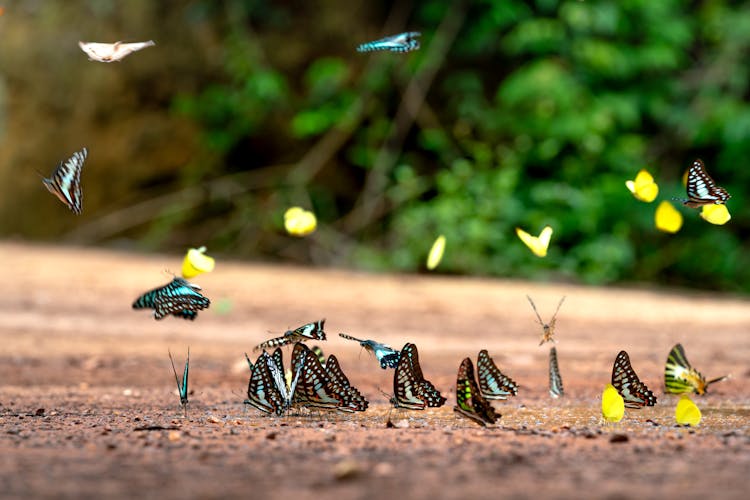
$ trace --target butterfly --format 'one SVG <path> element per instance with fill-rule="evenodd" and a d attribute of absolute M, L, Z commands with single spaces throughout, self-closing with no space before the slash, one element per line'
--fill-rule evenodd
<path fill-rule="evenodd" d="M 663 232 L 674 234 L 680 230 L 683 224 L 683 215 L 668 201 L 662 199 L 655 212 L 654 219 L 656 228 Z"/>
<path fill-rule="evenodd" d="M 82 191 L 80 185 L 80 178 L 83 165 L 88 153 L 87 149 L 84 147 L 81 151 L 75 152 L 71 158 L 64 162 L 61 161 L 50 177 L 42 179 L 43 183 L 48 190 L 62 201 L 72 211 L 78 215 L 82 213 Z"/>
<path fill-rule="evenodd" d="M 154 41 L 150 40 L 145 42 L 127 43 L 123 43 L 119 41 L 114 43 L 101 43 L 91 42 L 87 43 L 79 41 L 79 46 L 88 56 L 90 60 L 107 63 L 117 61 L 132 53 L 155 45 Z"/>
<path fill-rule="evenodd" d="M 677 404 L 675 410 L 675 419 L 678 425 L 696 426 L 699 424 L 702 417 L 700 409 L 695 404 L 687 395 L 683 395 Z"/>
<path fill-rule="evenodd" d="M 612 384 L 607 384 L 607 385 L 602 394 L 602 417 L 608 422 L 619 422 L 624 417 L 624 400 Z"/>
<path fill-rule="evenodd" d="M 326 340 L 326 335 L 324 331 L 325 318 L 318 321 L 309 323 L 299 327 L 294 330 L 287 330 L 283 336 L 273 338 L 254 347 L 255 350 L 284 346 L 296 342 L 310 340 Z"/>
<path fill-rule="evenodd" d="M 419 362 L 416 344 L 407 343 L 401 351 L 400 358 L 394 374 L 394 395 L 390 402 L 396 407 L 417 410 L 422 410 L 426 407 L 440 407 L 447 401 L 434 386 L 424 378 Z"/>
<path fill-rule="evenodd" d="M 549 360 L 549 391 L 551 396 L 555 398 L 560 397 L 564 395 L 564 390 L 557 359 L 556 349 L 553 345 L 550 349 Z"/>
<path fill-rule="evenodd" d="M 344 399 L 331 382 L 330 376 L 319 360 L 305 344 L 298 342 L 294 345 L 292 356 L 293 366 L 301 366 L 300 378 L 293 395 L 292 401 L 294 405 L 326 409 L 336 409 L 342 406 Z"/>
<path fill-rule="evenodd" d="M 252 370 L 247 392 L 248 398 L 243 403 L 252 406 L 265 413 L 280 415 L 284 414 L 291 406 L 294 393 L 302 371 L 302 366 L 293 364 L 296 375 L 288 387 L 283 371 L 283 356 L 279 347 L 271 356 L 265 350 L 258 358 Z"/>
<path fill-rule="evenodd" d="M 538 237 L 531 235 L 525 231 L 517 227 L 516 230 L 517 235 L 526 246 L 538 257 L 546 257 L 551 237 L 553 233 L 553 229 L 549 226 L 545 226 Z"/>
<path fill-rule="evenodd" d="M 373 340 L 362 340 L 344 333 L 339 333 L 339 336 L 346 339 L 355 341 L 360 343 L 360 345 L 370 352 L 374 354 L 379 362 L 382 369 L 393 368 L 397 367 L 400 355 L 399 351 L 395 350 L 387 345 L 379 343 Z"/>
<path fill-rule="evenodd" d="M 446 244 L 446 237 L 443 235 L 439 235 L 433 244 L 431 248 L 426 262 L 426 266 L 428 270 L 434 270 L 438 265 L 442 259 L 444 252 Z"/>
<path fill-rule="evenodd" d="M 644 406 L 654 406 L 657 401 L 654 395 L 645 384 L 641 382 L 632 367 L 627 352 L 623 350 L 619 352 L 615 360 L 611 380 L 612 384 L 623 398 L 626 408 L 639 409 Z"/>
<path fill-rule="evenodd" d="M 403 53 L 419 49 L 421 43 L 415 38 L 421 36 L 421 32 L 406 32 L 386 37 L 373 41 L 362 44 L 357 47 L 357 52 L 367 52 L 383 50 Z"/>
<path fill-rule="evenodd" d="M 675 200 L 680 201 L 685 205 L 692 208 L 713 204 L 724 204 L 731 196 L 725 188 L 717 186 L 712 178 L 707 173 L 703 161 L 697 158 L 689 168 L 687 182 L 687 199 L 674 198 Z"/>
<path fill-rule="evenodd" d="M 180 403 L 184 410 L 185 414 L 185 418 L 187 418 L 188 394 L 188 384 L 189 362 L 189 347 L 181 384 L 179 379 L 175 368 L 173 359 L 169 350 L 168 351 L 169 356 L 172 366 L 178 390 L 180 398 Z"/>
<path fill-rule="evenodd" d="M 668 356 L 665 367 L 665 384 L 667 392 L 676 394 L 693 392 L 699 395 L 705 394 L 710 384 L 727 379 L 729 375 L 720 377 L 707 381 L 705 377 L 698 371 L 692 367 L 687 359 L 682 345 L 678 343 L 673 347 Z"/>
<path fill-rule="evenodd" d="M 329 384 L 332 390 L 342 401 L 341 405 L 337 409 L 343 412 L 365 411 L 370 406 L 368 402 L 355 387 L 352 386 L 341 368 L 337 359 L 334 355 L 330 355 L 324 366 L 325 370 L 329 377 Z"/>
<path fill-rule="evenodd" d="M 197 285 L 191 283 L 182 278 L 176 277 L 166 285 L 149 291 L 140 296 L 132 305 L 132 309 L 154 308 L 154 318 L 159 320 L 170 314 L 184 319 L 195 320 L 198 311 L 208 308 L 211 301 L 200 293 L 201 288 Z"/>
<path fill-rule="evenodd" d="M 252 373 L 253 369 L 253 364 L 248 355 L 246 354 L 248 353 L 244 353 L 245 357 L 251 373 Z"/>
<path fill-rule="evenodd" d="M 638 173 L 635 179 L 626 181 L 626 186 L 636 199 L 649 203 L 653 201 L 656 197 L 658 195 L 659 189 L 652 176 L 647 170 L 643 169 L 638 172 Z"/>
<path fill-rule="evenodd" d="M 498 368 L 486 350 L 481 350 L 478 355 L 477 362 L 477 375 L 481 394 L 484 398 L 492 400 L 504 400 L 511 395 L 517 395 L 518 387 L 516 383 L 509 377 L 503 374 Z"/>
<path fill-rule="evenodd" d="M 551 342 L 555 343 L 557 341 L 553 338 L 556 321 L 556 317 L 558 313 L 560 308 L 566 297 L 564 296 L 562 297 L 552 318 L 549 323 L 544 323 L 541 318 L 539 314 L 531 297 L 527 295 L 527 298 L 533 309 L 538 319 L 538 323 L 542 326 L 543 330 L 542 338 L 539 344 L 539 347 L 546 342 Z"/>
<path fill-rule="evenodd" d="M 471 359 L 467 357 L 463 359 L 459 367 L 457 377 L 456 394 L 457 404 L 454 408 L 454 411 L 474 421 L 480 425 L 485 427 L 487 423 L 494 424 L 501 415 L 497 413 L 487 399 L 485 399 L 480 391 L 474 376 L 474 368 Z"/>

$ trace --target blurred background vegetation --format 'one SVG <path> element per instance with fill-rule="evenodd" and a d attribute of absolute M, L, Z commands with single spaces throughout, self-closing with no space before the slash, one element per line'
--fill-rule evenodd
<path fill-rule="evenodd" d="M 750 51 L 750 4 L 725 0 L 584 0 L 415 0 L 410 2 L 226 0 L 22 0 L 5 2 L 0 33 L 0 237 L 177 252 L 190 246 L 207 245 L 212 255 L 380 270 L 420 271 L 434 237 L 445 233 L 448 242 L 441 272 L 576 281 L 595 284 L 640 282 L 750 293 L 749 222 L 750 109 L 747 56 Z M 711 175 L 733 195 L 728 205 L 733 218 L 725 227 L 707 224 L 694 210 L 682 209 L 686 224 L 676 236 L 657 232 L 652 218 L 659 200 L 685 196 L 680 177 L 695 157 L 703 158 Z M 85 145 L 91 154 L 83 172 L 84 214 L 76 218 L 42 187 L 37 171 L 48 175 L 57 163 Z M 76 45 L 78 41 L 150 40 L 158 45 L 113 64 L 91 63 Z M 354 49 L 358 43 L 407 30 L 421 30 L 422 49 L 408 54 L 358 54 Z M 296 239 L 283 234 L 282 213 L 291 204 L 315 210 L 319 229 L 309 238 Z M 636 201 L 623 185 L 644 167 L 654 174 L 661 193 L 652 205 Z M 556 229 L 546 259 L 534 257 L 515 236 L 516 225 L 536 235 L 548 223 Z"/>

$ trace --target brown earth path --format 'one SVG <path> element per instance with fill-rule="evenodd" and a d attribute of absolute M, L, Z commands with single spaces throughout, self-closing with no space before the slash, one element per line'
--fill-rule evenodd
<path fill-rule="evenodd" d="M 330 495 L 339 498 L 747 498 L 750 467 L 750 302 L 743 298 L 454 277 L 385 275 L 235 263 L 220 260 L 214 273 L 196 278 L 214 304 L 193 323 L 172 318 L 155 322 L 146 311 L 131 311 L 130 304 L 141 292 L 169 281 L 163 269 L 179 270 L 181 257 L 0 243 L 5 288 L 0 303 L 0 497 L 151 498 L 311 498 Z M 325 316 L 328 341 L 320 344 L 326 353 L 335 353 L 352 381 L 372 403 L 362 415 L 322 415 L 269 418 L 242 407 L 248 374 L 242 353 L 272 334 Z M 379 390 L 391 392 L 392 371 L 384 372 L 368 354 L 336 335 L 339 331 L 400 346 L 408 340 L 418 344 L 424 373 L 449 399 L 445 407 L 427 412 L 393 412 L 393 420 L 403 428 L 386 429 L 387 399 Z M 456 369 L 463 356 L 474 356 L 486 347 L 499 365 L 521 385 L 519 396 L 496 406 L 503 415 L 497 427 L 484 429 L 453 414 Z M 672 426 L 676 397 L 663 395 L 663 362 L 675 342 L 682 342 L 692 363 L 709 377 L 731 372 L 734 378 L 711 387 L 710 395 L 695 398 L 705 418 L 696 431 Z M 605 426 L 599 424 L 599 398 L 619 349 L 627 349 L 637 373 L 660 398 L 657 407 L 628 412 L 622 424 Z M 546 320 L 562 294 L 568 296 L 558 317 L 558 353 L 567 396 L 555 401 L 547 393 L 547 346 L 537 347 L 540 331 L 524 295 L 532 296 Z M 170 348 L 180 366 L 190 345 L 192 394 L 189 421 L 182 418 L 166 351 Z"/>

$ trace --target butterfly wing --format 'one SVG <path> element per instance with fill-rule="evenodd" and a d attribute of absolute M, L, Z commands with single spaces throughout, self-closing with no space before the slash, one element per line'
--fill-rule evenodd
<path fill-rule="evenodd" d="M 691 378 L 695 377 L 690 375 L 694 370 L 687 359 L 682 345 L 678 343 L 673 347 L 668 356 L 665 366 L 665 386 L 667 392 L 676 394 L 691 392 L 698 389 L 690 383 Z M 705 378 L 702 383 L 705 387 Z"/>
<path fill-rule="evenodd" d="M 512 379 L 501 372 L 489 355 L 487 350 L 481 350 L 478 355 L 477 362 L 477 373 L 480 391 L 482 396 L 487 399 L 494 400 L 505 400 L 508 396 L 517 395 L 518 390 L 518 386 Z"/>
<path fill-rule="evenodd" d="M 630 363 L 629 357 L 626 351 L 620 351 L 617 356 L 613 368 L 611 382 L 623 398 L 625 403 L 625 408 L 639 409 L 644 406 L 654 406 L 657 400 L 652 391 L 650 391 L 646 385 L 640 381 Z"/>
<path fill-rule="evenodd" d="M 253 406 L 262 412 L 270 414 L 274 413 L 279 414 L 283 411 L 284 403 L 279 392 L 276 387 L 276 383 L 269 367 L 269 360 L 272 358 L 264 351 L 256 361 L 249 382 L 247 394 L 248 398 L 243 403 Z"/>
<path fill-rule="evenodd" d="M 68 206 L 69 209 L 78 215 L 82 213 L 82 191 L 80 185 L 80 178 L 83 165 L 88 153 L 85 147 L 81 151 L 73 153 L 73 156 L 63 163 L 61 162 L 49 178 L 42 178 L 43 182 L 46 188 Z"/>
<path fill-rule="evenodd" d="M 564 392 L 563 385 L 558 363 L 556 349 L 554 346 L 550 348 L 549 363 L 549 391 L 551 396 L 555 398 L 563 396 Z"/>
<path fill-rule="evenodd" d="M 394 406 L 408 409 L 421 410 L 425 408 L 426 403 L 418 394 L 418 385 L 422 378 L 420 369 L 418 378 L 414 368 L 414 359 L 416 358 L 418 364 L 418 355 L 415 344 L 407 343 L 401 351 L 400 359 L 394 373 L 394 395 L 392 401 Z"/>
<path fill-rule="evenodd" d="M 382 50 L 396 52 L 407 52 L 419 49 L 421 43 L 415 38 L 421 36 L 421 32 L 405 32 L 362 44 L 357 47 L 357 52 L 369 52 Z"/>
<path fill-rule="evenodd" d="M 369 404 L 367 401 L 356 388 L 352 386 L 341 368 L 337 359 L 334 355 L 330 355 L 325 365 L 325 369 L 330 378 L 329 383 L 333 392 L 342 400 L 342 404 L 338 409 L 345 412 L 361 411 L 365 411 Z"/>
<path fill-rule="evenodd" d="M 457 406 L 454 407 L 454 411 L 474 421 L 480 425 L 485 426 L 489 423 L 495 423 L 499 416 L 494 410 L 490 403 L 483 397 L 475 380 L 474 373 L 474 368 L 471 359 L 467 357 L 462 362 L 459 367 L 457 378 L 456 392 Z"/>
<path fill-rule="evenodd" d="M 194 320 L 197 315 L 197 311 L 209 307 L 211 301 L 199 292 L 200 287 L 190 283 L 181 278 L 175 277 L 169 284 L 146 292 L 136 299 L 132 305 L 132 309 L 153 308 L 155 319 L 161 319 L 167 315 L 171 314 L 185 319 Z"/>
<path fill-rule="evenodd" d="M 326 409 L 335 409 L 342 405 L 342 400 L 332 390 L 329 376 L 317 358 L 307 346 L 299 342 L 295 344 L 292 357 L 294 366 L 301 363 L 302 367 L 292 400 L 293 403 L 302 406 Z"/>
<path fill-rule="evenodd" d="M 681 200 L 686 206 L 694 208 L 704 205 L 725 203 L 731 196 L 723 187 L 716 186 L 714 180 L 710 177 L 706 171 L 704 163 L 700 159 L 696 159 L 689 169 L 687 183 L 686 187 L 688 200 Z"/>
<path fill-rule="evenodd" d="M 294 341 L 317 340 L 326 340 L 326 335 L 324 329 L 325 319 L 323 319 L 318 321 L 309 323 L 297 328 L 294 330 L 285 334 L 286 336 L 290 335 L 294 337 Z"/>

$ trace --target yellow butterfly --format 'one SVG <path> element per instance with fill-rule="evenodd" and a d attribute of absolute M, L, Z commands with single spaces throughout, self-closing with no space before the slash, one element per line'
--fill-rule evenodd
<path fill-rule="evenodd" d="M 626 186 L 631 192 L 636 199 L 649 203 L 655 199 L 659 191 L 658 185 L 654 181 L 650 173 L 644 169 L 640 170 L 635 179 L 626 181 Z"/>
<path fill-rule="evenodd" d="M 214 269 L 215 263 L 214 258 L 205 255 L 206 247 L 202 246 L 203 247 L 189 249 L 183 261 L 182 268 L 182 277 L 186 279 L 192 278 L 206 272 L 210 272 Z"/>
<path fill-rule="evenodd" d="M 446 244 L 446 239 L 444 235 L 440 235 L 434 242 L 428 255 L 426 266 L 428 270 L 434 270 L 439 264 L 443 256 Z"/>
<path fill-rule="evenodd" d="M 655 213 L 655 226 L 661 231 L 674 234 L 681 229 L 683 222 L 682 214 L 672 206 L 672 204 L 667 201 L 662 201 L 658 206 Z"/>
<path fill-rule="evenodd" d="M 725 204 L 710 204 L 702 206 L 700 215 L 703 219 L 712 224 L 719 225 L 723 225 L 731 219 L 731 216 Z"/>
<path fill-rule="evenodd" d="M 544 257 L 547 255 L 547 251 L 553 230 L 550 226 L 545 226 L 538 237 L 533 236 L 519 228 L 516 228 L 516 233 L 523 243 L 538 257 Z"/>
<path fill-rule="evenodd" d="M 624 415 L 624 400 L 615 387 L 611 384 L 607 384 L 602 394 L 602 417 L 608 422 L 617 422 L 621 421 Z"/>
<path fill-rule="evenodd" d="M 316 230 L 317 222 L 315 215 L 311 212 L 295 206 L 288 209 L 284 215 L 284 223 L 286 231 L 292 235 L 301 237 L 310 234 Z"/>
<path fill-rule="evenodd" d="M 675 411 L 675 419 L 678 424 L 681 425 L 697 426 L 700 422 L 702 416 L 699 409 L 687 395 L 683 395 L 677 405 Z"/>

